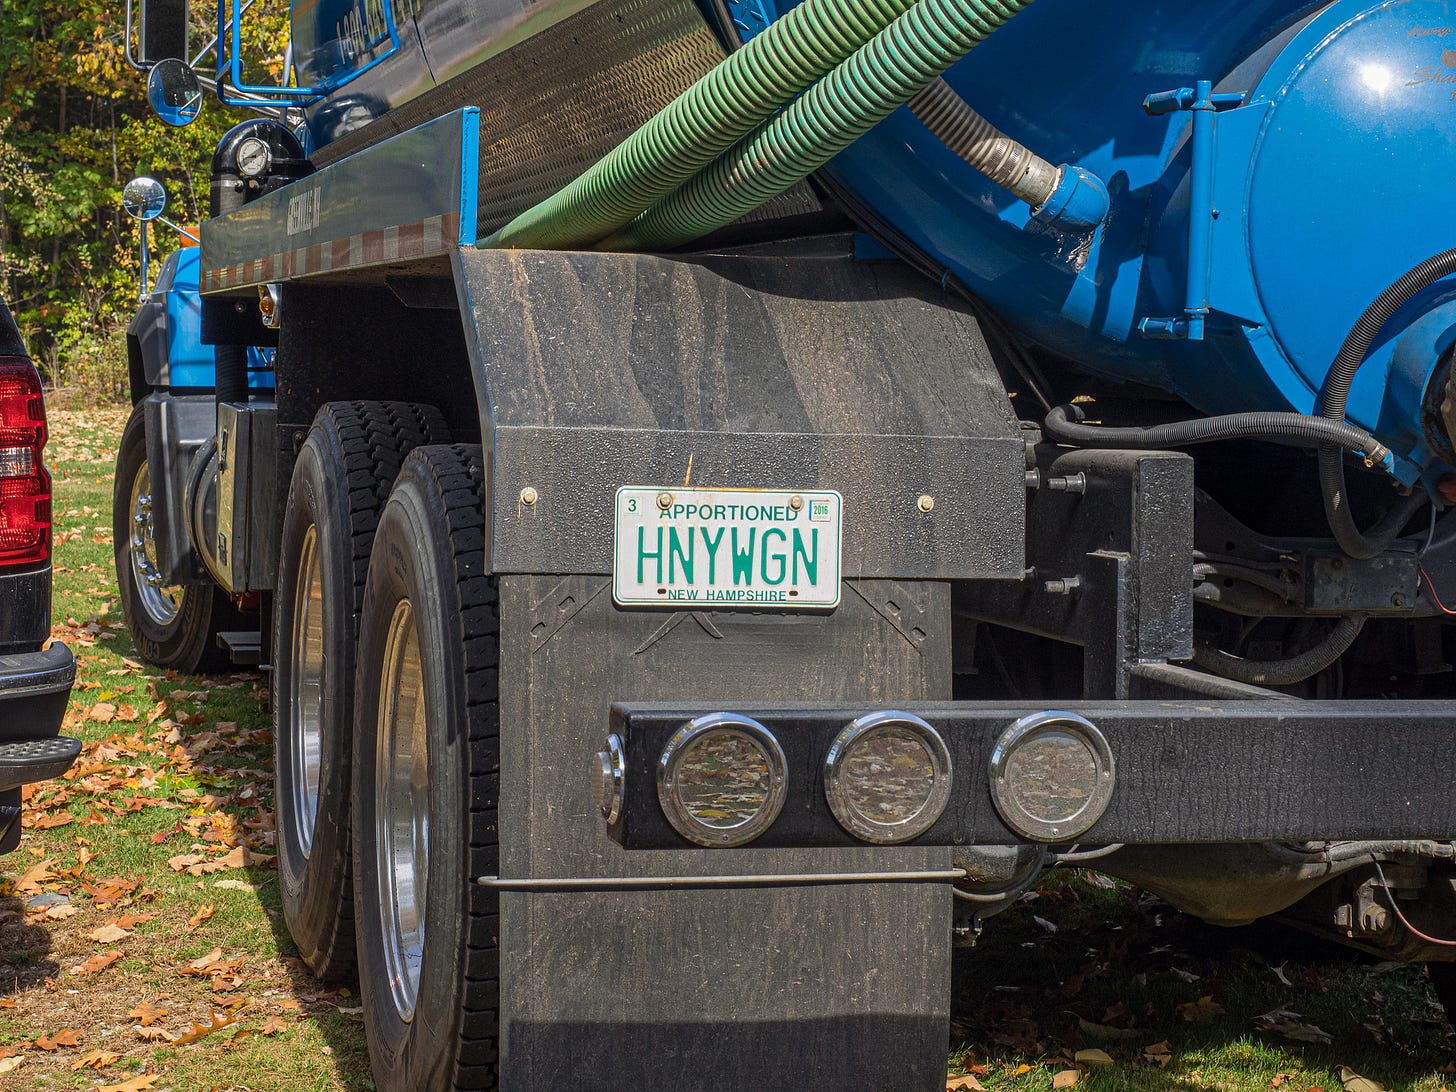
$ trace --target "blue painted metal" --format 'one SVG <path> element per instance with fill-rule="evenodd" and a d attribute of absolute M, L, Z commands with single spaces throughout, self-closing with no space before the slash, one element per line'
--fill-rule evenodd
<path fill-rule="evenodd" d="M 172 388 L 212 389 L 215 385 L 215 367 L 214 348 L 201 342 L 201 310 L 199 288 L 199 252 L 197 247 L 186 247 L 176 252 L 176 259 L 166 276 L 160 277 L 153 294 L 161 294 L 166 318 L 165 322 L 169 383 Z M 256 391 L 273 390 L 272 349 L 249 347 L 247 360 L 249 388 Z"/>
<path fill-rule="evenodd" d="M 1212 200 L 1214 136 L 1214 112 L 1223 106 L 1239 106 L 1245 97 L 1240 93 L 1213 94 L 1211 80 L 1198 80 L 1196 87 L 1152 94 L 1144 100 L 1144 110 L 1151 116 L 1159 116 L 1181 110 L 1193 111 L 1191 134 L 1191 162 L 1189 176 L 1188 249 L 1184 311 L 1182 318 L 1143 318 L 1139 323 L 1139 331 L 1148 338 L 1203 340 L 1209 308 L 1208 296 L 1211 273 L 1211 234 L 1215 211 Z"/>
<path fill-rule="evenodd" d="M 1025 205 L 968 169 L 903 109 L 832 161 L 826 171 L 898 235 L 967 282 L 1031 339 L 1100 375 L 1170 390 L 1207 413 L 1265 408 L 1317 412 L 1321 387 L 1341 340 L 1365 306 L 1410 266 L 1456 242 L 1456 194 L 1447 181 L 1456 153 L 1454 6 L 1445 0 L 1339 0 L 1323 6 L 1292 0 L 1216 0 L 1192 6 L 1177 0 L 1038 0 L 946 74 L 953 87 L 996 125 L 1050 160 L 1082 166 L 1107 181 L 1113 209 L 1093 238 L 1081 244 L 1047 233 Z M 1420 433 L 1418 408 L 1445 334 L 1441 321 L 1414 321 L 1446 305 L 1444 283 L 1412 303 L 1410 327 L 1393 322 L 1351 391 L 1348 415 L 1392 445 L 1403 480 L 1444 469 Z M 788 7 L 788 0 L 727 0 L 736 26 L 749 36 Z M 1150 119 L 1140 108 L 1147 97 L 1171 87 L 1162 103 L 1174 111 Z M 1204 336 L 1152 341 L 1138 331 L 1195 336 L 1201 318 Z"/>
<path fill-rule="evenodd" d="M 316 81 L 300 87 L 244 83 L 241 34 L 242 15 L 247 5 L 240 0 L 219 0 L 217 11 L 216 96 L 226 105 L 239 106 L 257 105 L 258 101 L 305 106 L 315 104 L 331 93 L 348 84 L 398 52 L 402 44 L 401 33 L 395 19 L 392 0 L 350 0 L 345 6 L 345 13 L 335 20 L 335 35 L 332 41 L 338 48 L 340 62 Z M 382 33 L 374 34 L 368 32 L 375 17 L 383 23 Z"/>

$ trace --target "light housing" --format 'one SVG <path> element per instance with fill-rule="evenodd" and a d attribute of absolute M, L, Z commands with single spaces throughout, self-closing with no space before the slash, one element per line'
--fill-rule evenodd
<path fill-rule="evenodd" d="M 779 816 L 787 793 L 787 765 L 783 749 L 770 731 L 758 721 L 732 713 L 714 713 L 692 719 L 673 734 L 663 750 L 657 766 L 658 800 L 665 815 L 679 835 L 705 847 L 732 847 L 746 844 L 763 834 Z"/>
<path fill-rule="evenodd" d="M 605 749 L 597 753 L 597 804 L 602 815 L 608 825 L 615 824 L 621 815 L 625 794 L 626 753 L 621 738 L 614 733 L 608 736 Z"/>
<path fill-rule="evenodd" d="M 1022 717 L 1002 732 L 992 752 L 989 772 L 992 800 L 1005 825 L 1032 842 L 1056 843 L 1076 838 L 1092 827 L 1102 816 L 1110 802 L 1116 781 L 1115 761 L 1107 738 L 1091 721 L 1073 712 L 1049 710 Z"/>
<path fill-rule="evenodd" d="M 949 751 L 941 735 L 923 719 L 903 712 L 883 711 L 857 718 L 839 732 L 828 751 L 824 763 L 825 794 L 831 810 L 842 827 L 856 837 L 871 844 L 898 844 L 912 840 L 928 831 L 942 815 L 952 792 L 952 765 Z"/>
<path fill-rule="evenodd" d="M 51 550 L 51 480 L 42 462 L 42 451 L 48 434 L 39 375 L 29 360 L 0 358 L 0 568 L 36 565 L 48 562 Z"/>

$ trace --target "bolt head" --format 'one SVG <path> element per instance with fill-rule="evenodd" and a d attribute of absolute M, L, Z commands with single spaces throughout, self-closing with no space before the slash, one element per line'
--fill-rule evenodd
<path fill-rule="evenodd" d="M 804 504 L 802 496 L 796 494 L 790 497 L 789 504 L 790 509 L 796 512 L 802 510 Z"/>
<path fill-rule="evenodd" d="M 928 494 L 921 494 L 917 500 L 917 506 L 920 512 L 924 513 L 928 513 L 932 511 L 935 504 L 935 500 L 933 496 Z"/>
<path fill-rule="evenodd" d="M 666 511 L 671 508 L 674 502 L 673 494 L 665 491 L 657 494 L 656 503 L 660 510 Z"/>
<path fill-rule="evenodd" d="M 527 506 L 534 505 L 538 499 L 538 495 L 537 490 L 533 487 L 527 486 L 522 489 L 520 493 L 520 503 Z"/>

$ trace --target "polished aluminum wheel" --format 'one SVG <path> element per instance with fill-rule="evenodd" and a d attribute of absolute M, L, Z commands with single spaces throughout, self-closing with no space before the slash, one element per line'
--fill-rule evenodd
<path fill-rule="evenodd" d="M 130 559 L 133 581 L 139 605 L 150 620 L 162 627 L 171 624 L 182 607 L 183 589 L 179 586 L 165 586 L 158 564 L 149 465 L 145 460 L 140 465 L 133 481 L 128 509 L 131 514 Z"/>
<path fill-rule="evenodd" d="M 429 800 L 427 714 L 418 635 L 410 601 L 402 599 L 394 610 L 384 651 L 376 760 L 376 791 L 374 805 L 377 864 L 383 888 L 380 903 L 384 952 L 392 999 L 402 1021 L 410 1022 L 416 1007 L 425 934 L 429 838 Z"/>
<path fill-rule="evenodd" d="M 324 628 L 322 586 L 316 526 L 309 525 L 300 550 L 294 588 L 295 596 L 289 670 L 288 747 L 291 802 L 299 848 L 306 859 L 310 855 L 318 809 L 322 744 L 321 733 L 324 659 L 323 636 Z"/>

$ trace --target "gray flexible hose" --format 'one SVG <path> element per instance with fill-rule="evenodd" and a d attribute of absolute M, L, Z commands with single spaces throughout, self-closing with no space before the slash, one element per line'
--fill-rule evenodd
<path fill-rule="evenodd" d="M 963 100 L 943 78 L 937 78 L 910 100 L 908 106 L 920 121 L 953 152 L 986 177 L 1035 209 L 1049 199 L 1059 183 L 1060 171 L 1057 167 L 1000 131 Z"/>
<path fill-rule="evenodd" d="M 1241 658 L 1220 649 L 1205 639 L 1195 639 L 1192 659 L 1198 666 L 1229 679 L 1254 685 L 1271 686 L 1288 685 L 1302 681 L 1327 668 L 1346 652 L 1362 630 L 1366 620 L 1366 615 L 1352 614 L 1341 618 L 1325 639 L 1311 649 L 1287 659 L 1261 661 Z"/>

